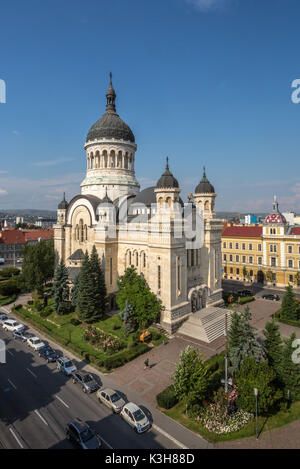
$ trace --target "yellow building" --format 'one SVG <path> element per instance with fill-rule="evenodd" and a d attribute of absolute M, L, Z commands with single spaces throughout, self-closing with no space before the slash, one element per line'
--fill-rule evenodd
<path fill-rule="evenodd" d="M 278 203 L 275 196 L 273 206 L 273 210 L 266 218 L 262 225 L 248 226 L 227 226 L 222 233 L 222 244 L 223 278 L 228 279 L 253 282 L 281 287 L 289 285 L 300 286 L 300 226 L 292 226 L 288 225 L 285 218 L 280 212 L 278 207 Z"/>

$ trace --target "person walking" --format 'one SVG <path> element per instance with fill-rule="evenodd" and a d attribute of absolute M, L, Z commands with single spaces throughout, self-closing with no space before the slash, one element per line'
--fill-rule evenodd
<path fill-rule="evenodd" d="M 144 370 L 148 369 L 149 367 L 149 359 L 147 358 L 144 363 Z"/>

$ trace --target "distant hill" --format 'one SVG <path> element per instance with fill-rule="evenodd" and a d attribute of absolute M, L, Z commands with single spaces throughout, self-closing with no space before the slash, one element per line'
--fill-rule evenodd
<path fill-rule="evenodd" d="M 218 218 L 222 218 L 226 219 L 231 218 L 236 218 L 238 217 L 243 218 L 246 216 L 244 215 L 249 215 L 249 212 L 243 212 L 245 213 L 239 212 L 235 212 L 219 211 L 221 212 L 216 212 L 217 219 Z M 258 216 L 256 217 L 260 217 L 264 218 L 269 214 L 261 212 L 259 213 L 251 212 L 252 214 Z"/>
<path fill-rule="evenodd" d="M 56 211 L 39 209 L 16 209 L 4 210 L 0 209 L 0 215 L 9 215 L 14 216 L 12 215 L 23 216 L 32 216 L 39 217 L 37 216 L 48 217 L 54 217 L 58 216 Z"/>

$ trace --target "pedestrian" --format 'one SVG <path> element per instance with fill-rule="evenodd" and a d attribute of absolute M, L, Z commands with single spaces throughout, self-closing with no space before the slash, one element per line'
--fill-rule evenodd
<path fill-rule="evenodd" d="M 149 366 L 149 359 L 147 358 L 144 363 L 144 370 L 148 368 Z"/>

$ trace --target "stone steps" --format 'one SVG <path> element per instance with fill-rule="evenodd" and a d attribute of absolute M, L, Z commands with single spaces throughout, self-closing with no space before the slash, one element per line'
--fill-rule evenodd
<path fill-rule="evenodd" d="M 231 313 L 228 309 L 209 307 L 195 313 L 178 329 L 178 333 L 208 343 L 210 343 L 223 336 L 224 336 L 225 326 L 225 315 L 227 312 L 227 324 L 229 329 L 231 317 Z"/>

